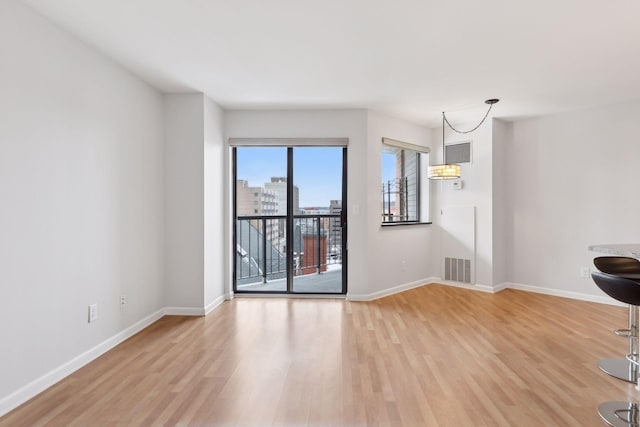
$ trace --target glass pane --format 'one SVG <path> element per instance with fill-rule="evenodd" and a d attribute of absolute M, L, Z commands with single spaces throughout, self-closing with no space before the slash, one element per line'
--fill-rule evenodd
<path fill-rule="evenodd" d="M 238 147 L 237 152 L 237 158 L 236 207 L 238 216 L 286 215 L 287 201 L 287 152 L 285 147 Z"/>
<path fill-rule="evenodd" d="M 236 290 L 241 291 L 254 291 L 258 292 L 281 291 L 286 291 L 286 219 L 269 219 L 264 217 L 259 219 L 238 219 L 236 227 Z"/>
<path fill-rule="evenodd" d="M 342 200 L 342 175 L 343 149 L 339 147 L 295 147 L 293 151 L 294 200 L 297 200 L 298 212 L 294 220 L 294 272 L 293 291 L 312 293 L 342 293 L 342 233 L 341 222 Z"/>
<path fill-rule="evenodd" d="M 384 146 L 382 156 L 382 176 L 383 180 L 381 189 L 382 199 L 382 222 L 397 222 L 418 221 L 419 193 L 418 179 L 419 153 L 415 151 Z"/>
<path fill-rule="evenodd" d="M 275 291 L 286 291 L 286 234 L 287 192 L 286 176 L 287 170 L 287 150 L 282 147 L 267 148 L 259 147 L 237 147 L 236 152 L 236 169 L 237 173 L 236 190 L 236 291 L 270 292 Z"/>

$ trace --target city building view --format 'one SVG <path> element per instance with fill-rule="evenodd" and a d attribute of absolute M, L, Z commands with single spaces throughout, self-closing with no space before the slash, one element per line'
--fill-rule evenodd
<path fill-rule="evenodd" d="M 269 181 L 257 186 L 242 179 L 236 180 L 236 286 L 239 291 L 259 292 L 286 291 L 287 260 L 287 177 L 271 177 Z M 294 280 L 293 287 L 296 292 L 337 293 L 342 291 L 342 200 L 327 200 L 326 206 L 299 206 L 300 189 L 294 184 L 293 189 L 293 270 Z"/>

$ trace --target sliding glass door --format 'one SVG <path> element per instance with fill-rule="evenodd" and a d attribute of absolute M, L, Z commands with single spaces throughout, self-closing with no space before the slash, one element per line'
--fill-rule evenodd
<path fill-rule="evenodd" d="M 234 293 L 285 293 L 346 294 L 346 213 L 341 209 L 346 198 L 346 147 L 263 147 L 233 147 L 234 189 Z"/>
<path fill-rule="evenodd" d="M 287 149 L 283 147 L 266 148 L 260 147 L 234 149 L 235 172 L 236 172 L 234 193 L 235 207 L 235 275 L 234 291 L 286 291 L 287 263 L 287 187 L 286 183 L 287 169 Z"/>
<path fill-rule="evenodd" d="M 295 271 L 293 278 L 293 292 L 330 293 L 341 293 L 343 268 L 342 257 L 343 250 L 342 243 L 343 232 L 342 228 L 342 201 L 343 181 L 342 172 L 343 158 L 342 147 L 301 147 L 293 149 L 293 176 L 294 188 L 299 190 L 303 207 L 293 214 L 294 225 Z"/>

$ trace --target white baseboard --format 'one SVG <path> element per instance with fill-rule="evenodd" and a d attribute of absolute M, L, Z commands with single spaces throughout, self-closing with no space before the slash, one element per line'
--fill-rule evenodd
<path fill-rule="evenodd" d="M 582 293 L 535 286 L 511 282 L 504 282 L 494 286 L 483 285 L 479 284 L 473 285 L 443 280 L 435 277 L 432 283 L 437 283 L 445 285 L 491 293 L 497 293 L 506 289 L 510 289 L 561 297 L 572 299 L 598 303 L 617 306 L 628 306 L 605 295 L 599 296 Z"/>
<path fill-rule="evenodd" d="M 360 295 L 347 293 L 346 299 L 350 301 L 371 301 L 380 298 L 388 296 L 401 292 L 426 285 L 437 281 L 437 278 L 431 277 L 400 285 L 380 291 L 369 294 L 362 294 Z"/>
<path fill-rule="evenodd" d="M 495 293 L 499 292 L 510 287 L 510 283 L 504 282 L 503 282 L 493 287 Z"/>
<path fill-rule="evenodd" d="M 74 358 L 21 388 L 0 400 L 0 417 L 24 403 L 55 384 L 124 341 L 160 319 L 164 314 L 164 310 L 161 309 L 137 322 L 120 332 Z"/>
<path fill-rule="evenodd" d="M 435 277 L 431 278 L 431 282 L 428 284 L 440 284 L 455 287 L 478 291 L 488 293 L 495 293 L 503 289 L 498 289 L 498 290 L 494 287 L 486 285 L 478 284 L 470 284 L 459 282 L 444 280 Z"/>
<path fill-rule="evenodd" d="M 165 307 L 163 310 L 164 315 L 179 316 L 205 316 L 205 308 L 199 307 Z"/>
<path fill-rule="evenodd" d="M 553 289 L 517 283 L 503 283 L 498 286 L 502 286 L 502 289 L 512 289 L 561 297 L 585 301 L 617 306 L 627 306 L 627 305 L 605 295 L 600 296 L 576 292 Z"/>
<path fill-rule="evenodd" d="M 204 314 L 205 316 L 212 312 L 213 310 L 219 306 L 225 301 L 229 299 L 227 294 L 223 294 L 216 298 L 210 303 L 205 306 L 204 309 Z"/>
<path fill-rule="evenodd" d="M 0 399 L 0 417 L 11 411 L 84 366 L 155 322 L 166 315 L 204 316 L 220 306 L 225 300 L 233 298 L 230 294 L 224 294 L 213 301 L 204 308 L 190 307 L 165 307 L 151 314 L 92 348 L 5 397 Z"/>

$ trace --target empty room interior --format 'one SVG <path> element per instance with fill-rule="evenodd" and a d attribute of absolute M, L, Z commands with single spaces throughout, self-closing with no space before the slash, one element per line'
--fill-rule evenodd
<path fill-rule="evenodd" d="M 640 78 L 640 1 L 511 1 L 302 1 L 0 0 L 0 426 L 640 426 L 638 307 L 640 303 Z"/>

